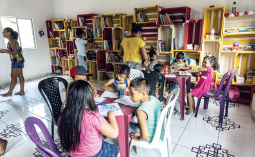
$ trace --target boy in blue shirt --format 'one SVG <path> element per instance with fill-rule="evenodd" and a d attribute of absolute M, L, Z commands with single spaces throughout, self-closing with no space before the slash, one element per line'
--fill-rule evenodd
<path fill-rule="evenodd" d="M 130 97 L 133 102 L 137 102 L 140 101 L 141 103 L 135 113 L 138 119 L 139 125 L 137 123 L 137 125 L 130 123 L 129 133 L 131 133 L 131 138 L 138 141 L 143 141 L 152 142 L 156 129 L 158 120 L 160 116 L 160 113 L 161 105 L 160 101 L 153 96 L 148 96 L 149 90 L 149 81 L 144 78 L 136 78 L 130 82 Z"/>

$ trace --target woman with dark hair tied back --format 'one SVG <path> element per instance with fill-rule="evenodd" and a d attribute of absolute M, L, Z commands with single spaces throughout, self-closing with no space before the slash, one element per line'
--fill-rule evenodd
<path fill-rule="evenodd" d="M 12 93 L 15 86 L 17 82 L 17 77 L 19 78 L 20 86 L 20 91 L 14 95 L 23 95 L 25 94 L 24 89 L 24 81 L 23 70 L 22 70 L 24 67 L 24 58 L 22 54 L 22 49 L 17 41 L 18 37 L 18 33 L 11 28 L 7 27 L 3 30 L 3 37 L 8 38 L 7 49 L 0 49 L 0 53 L 7 53 L 10 55 L 11 63 L 12 63 L 11 70 L 11 82 L 9 90 L 6 94 L 2 94 L 3 98 L 4 97 L 12 96 Z"/>
<path fill-rule="evenodd" d="M 119 52 L 119 56 L 123 56 L 123 63 L 127 65 L 132 69 L 136 69 L 141 70 L 142 59 L 143 60 L 148 60 L 148 58 L 145 47 L 146 44 L 145 43 L 141 38 L 142 34 L 142 30 L 141 26 L 135 23 L 132 23 L 132 26 L 131 35 L 127 37 L 122 40 Z"/>
<path fill-rule="evenodd" d="M 70 83 L 67 99 L 66 106 L 60 116 L 58 124 L 58 132 L 60 139 L 60 143 L 63 149 L 68 152 L 69 156 L 76 157 L 114 157 L 119 157 L 119 151 L 118 147 L 114 144 L 110 144 L 102 140 L 102 134 L 110 138 L 117 138 L 119 131 L 115 116 L 115 111 L 108 111 L 108 115 L 109 123 L 96 111 L 97 107 L 95 103 L 92 89 L 90 85 L 87 81 L 78 80 Z"/>

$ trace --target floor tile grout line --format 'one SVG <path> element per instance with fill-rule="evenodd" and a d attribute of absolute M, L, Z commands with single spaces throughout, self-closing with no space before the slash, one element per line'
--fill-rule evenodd
<path fill-rule="evenodd" d="M 172 152 L 172 155 L 173 153 L 175 150 L 175 149 L 179 142 L 183 134 L 187 127 L 187 126 L 191 119 L 193 115 L 193 112 L 192 115 L 191 115 L 189 120 L 186 125 L 180 137 L 177 142 L 175 147 Z"/>

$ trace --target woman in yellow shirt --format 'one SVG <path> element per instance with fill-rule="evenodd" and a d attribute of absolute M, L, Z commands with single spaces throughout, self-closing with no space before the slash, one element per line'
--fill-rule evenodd
<path fill-rule="evenodd" d="M 146 44 L 145 43 L 141 38 L 142 34 L 142 30 L 141 26 L 136 24 L 137 23 L 132 23 L 132 26 L 131 35 L 127 37 L 122 40 L 119 52 L 119 56 L 123 56 L 123 64 L 127 64 L 131 69 L 136 69 L 141 70 L 141 66 L 143 59 L 144 61 L 148 60 L 148 58 L 145 47 Z"/>

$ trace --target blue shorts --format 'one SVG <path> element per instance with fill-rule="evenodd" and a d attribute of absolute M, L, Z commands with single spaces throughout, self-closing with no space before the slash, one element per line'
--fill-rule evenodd
<path fill-rule="evenodd" d="M 104 141 L 102 143 L 102 147 L 100 151 L 95 155 L 91 157 L 117 157 L 119 153 L 119 149 L 118 149 L 117 145 L 113 144 L 110 144 Z M 68 157 L 72 157 L 70 156 L 68 155 Z"/>

